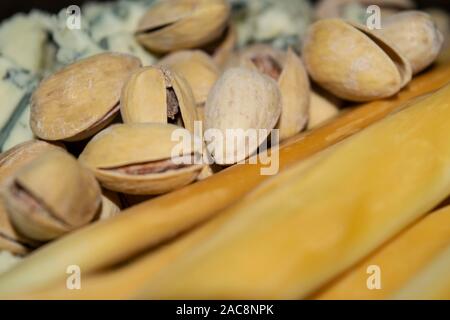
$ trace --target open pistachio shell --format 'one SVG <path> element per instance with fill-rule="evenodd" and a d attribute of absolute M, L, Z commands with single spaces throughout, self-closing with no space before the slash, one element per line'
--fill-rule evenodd
<path fill-rule="evenodd" d="M 271 78 L 251 69 L 243 68 L 229 68 L 215 84 L 208 97 L 205 108 L 205 129 L 211 133 L 216 132 L 222 136 L 207 142 L 208 151 L 217 164 L 224 165 L 234 164 L 245 159 L 254 153 L 262 142 L 261 138 L 265 139 L 276 125 L 281 114 L 281 94 L 277 83 Z M 259 139 L 249 139 L 249 132 L 258 133 Z M 237 142 L 235 143 L 227 142 L 227 136 Z"/>
<path fill-rule="evenodd" d="M 196 164 L 194 159 L 202 153 L 198 151 L 191 134 L 188 130 L 171 124 L 151 123 L 141 123 L 139 124 L 119 124 L 111 126 L 98 134 L 90 141 L 78 159 L 93 171 L 98 179 L 104 187 L 111 190 L 128 194 L 148 195 L 165 193 L 181 187 L 194 181 L 203 168 L 203 164 Z M 176 137 L 181 135 L 190 139 L 190 143 L 184 143 Z"/>
<path fill-rule="evenodd" d="M 194 95 L 195 101 L 197 105 L 201 105 L 205 103 L 210 90 L 219 77 L 219 70 L 212 58 L 201 50 L 185 50 L 183 51 L 179 51 L 171 54 L 159 61 L 159 65 L 168 67 L 186 79 L 190 86 Z"/>
<path fill-rule="evenodd" d="M 300 132 L 306 126 L 309 114 L 310 90 L 309 79 L 302 62 L 298 56 L 289 48 L 286 54 L 267 45 L 256 45 L 248 48 L 240 54 L 241 65 L 250 67 L 263 73 L 277 81 L 282 97 L 282 109 L 280 119 L 277 126 L 280 130 L 280 140 L 284 140 Z"/>
<path fill-rule="evenodd" d="M 356 101 L 368 101 L 391 96 L 395 94 L 411 80 L 412 72 L 410 64 L 395 48 L 388 45 L 365 27 L 351 24 L 339 19 L 329 19 L 316 22 L 309 29 L 303 47 L 303 58 L 307 69 L 310 75 L 319 85 L 341 98 Z"/>
<path fill-rule="evenodd" d="M 194 131 L 194 121 L 197 120 L 197 115 L 194 96 L 190 87 L 186 80 L 167 68 L 163 67 L 147 67 L 138 70 L 132 74 L 124 86 L 120 103 L 120 110 L 124 123 L 174 123 L 184 127 L 192 132 Z"/>
<path fill-rule="evenodd" d="M 443 36 L 430 16 L 424 12 L 416 11 L 406 11 L 386 18 L 381 29 L 373 31 L 374 33 L 396 48 L 410 63 L 412 68 L 413 75 L 423 70 L 435 61 L 442 47 L 444 40 Z"/>
<path fill-rule="evenodd" d="M 140 21 L 136 33 L 137 40 L 145 47 L 156 52 L 166 52 L 199 47 L 208 43 L 220 36 L 226 26 L 230 13 L 230 6 L 227 0 L 169 0 L 165 1 L 161 1 L 152 6 Z"/>
<path fill-rule="evenodd" d="M 3 187 L 6 181 L 16 174 L 19 170 L 41 155 L 53 150 L 59 149 L 59 147 L 43 141 L 33 140 L 21 144 L 0 155 L 0 183 Z M 8 215 L 3 199 L 0 198 L 0 251 L 5 250 L 14 254 L 23 255 L 30 251 L 33 248 L 37 246 L 37 244 L 29 239 L 18 233 L 16 229 L 13 226 Z"/>
<path fill-rule="evenodd" d="M 58 237 L 72 230 L 91 222 L 98 212 L 101 198 L 100 187 L 92 174 L 80 165 L 76 159 L 66 152 L 61 150 L 52 150 L 40 156 L 21 169 L 6 183 L 2 196 L 14 227 L 28 238 L 40 241 L 47 241 Z"/>
<path fill-rule="evenodd" d="M 93 135 L 112 121 L 114 116 L 119 112 L 119 100 L 123 85 L 131 72 L 140 66 L 140 60 L 129 55 L 114 53 L 103 53 L 79 61 L 72 64 L 43 80 L 32 96 L 31 115 L 30 125 L 33 132 L 37 137 L 50 141 L 65 140 L 71 141 L 84 139 Z"/>

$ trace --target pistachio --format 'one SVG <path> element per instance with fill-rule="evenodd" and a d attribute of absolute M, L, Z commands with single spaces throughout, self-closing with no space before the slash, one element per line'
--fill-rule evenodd
<path fill-rule="evenodd" d="M 382 29 L 374 30 L 374 33 L 396 48 L 409 62 L 414 75 L 423 70 L 435 61 L 442 47 L 444 40 L 443 36 L 434 23 L 430 15 L 419 11 L 406 11 L 392 16 L 385 19 Z"/>
<path fill-rule="evenodd" d="M 308 125 L 308 129 L 313 129 L 324 123 L 330 119 L 334 118 L 339 112 L 339 108 L 331 101 L 325 97 L 313 91 L 311 93 L 311 101 L 310 105 Z"/>
<path fill-rule="evenodd" d="M 123 89 L 120 104 L 120 109 L 123 121 L 126 123 L 147 123 L 151 122 L 162 123 L 171 123 L 180 125 L 193 132 L 194 128 L 194 122 L 197 118 L 194 98 L 190 87 L 186 80 L 167 68 L 153 67 L 147 67 L 138 70 L 131 75 Z"/>
<path fill-rule="evenodd" d="M 165 193 L 181 187 L 194 181 L 203 168 L 203 164 L 195 164 L 196 157 L 201 157 L 201 151 L 196 150 L 196 145 L 184 145 L 180 147 L 180 142 L 173 138 L 174 131 L 178 130 L 187 136 L 192 137 L 191 133 L 185 129 L 171 124 L 153 123 L 142 123 L 138 124 L 119 124 L 111 126 L 98 134 L 90 141 L 78 159 L 93 171 L 98 179 L 104 187 L 111 190 L 128 194 L 148 195 Z M 175 152 L 179 146 L 179 152 Z"/>
<path fill-rule="evenodd" d="M 168 67 L 186 79 L 192 90 L 197 105 L 201 105 L 205 103 L 209 92 L 219 76 L 219 70 L 212 58 L 202 51 L 198 50 L 186 50 L 184 51 L 179 51 L 171 54 L 160 60 L 159 65 Z"/>
<path fill-rule="evenodd" d="M 230 6 L 227 0 L 169 0 L 158 2 L 149 9 L 139 23 L 136 33 L 137 40 L 145 47 L 152 51 L 159 52 L 166 52 L 199 47 L 213 41 L 221 35 L 226 26 L 230 13 Z"/>
<path fill-rule="evenodd" d="M 21 169 L 10 179 L 6 182 L 2 197 L 14 227 L 22 234 L 31 239 L 39 241 L 46 241 L 54 239 L 70 231 L 80 227 L 92 221 L 99 210 L 101 195 L 99 186 L 94 177 L 89 171 L 81 166 L 76 159 L 63 150 L 53 150 L 43 154 Z"/>
<path fill-rule="evenodd" d="M 60 148 L 56 146 L 43 141 L 33 140 L 21 144 L 0 155 L 0 183 L 3 187 L 4 183 L 18 172 L 22 168 L 41 155 L 53 150 Z M 28 239 L 19 233 L 17 231 L 12 225 L 7 212 L 4 201 L 0 197 L 0 250 L 5 250 L 17 255 L 24 255 L 37 246 L 37 243 Z"/>
<path fill-rule="evenodd" d="M 306 67 L 310 75 L 318 84 L 338 97 L 354 101 L 368 101 L 391 96 L 395 94 L 411 80 L 412 74 L 410 63 L 394 48 L 388 45 L 365 27 L 351 24 L 339 19 L 329 19 L 316 22 L 309 29 L 303 48 L 303 56 Z"/>
<path fill-rule="evenodd" d="M 274 80 L 256 71 L 245 68 L 229 68 L 215 84 L 208 97 L 205 108 L 205 130 L 214 129 L 220 131 L 225 141 L 214 140 L 210 142 L 207 147 L 210 154 L 217 164 L 226 165 L 236 163 L 245 159 L 255 152 L 262 141 L 253 141 L 244 135 L 238 135 L 232 139 L 237 139 L 237 143 L 228 143 L 226 138 L 228 129 L 237 129 L 245 133 L 248 129 L 258 130 L 262 129 L 266 130 L 265 136 L 259 138 L 266 138 L 270 132 L 276 125 L 281 113 L 281 94 L 277 84 Z"/>
<path fill-rule="evenodd" d="M 75 141 L 90 137 L 110 123 L 119 111 L 119 103 L 120 95 L 124 82 L 131 72 L 140 66 L 140 61 L 136 58 L 125 54 L 103 53 L 76 62 L 66 67 L 42 81 L 32 97 L 30 126 L 33 132 L 37 137 L 51 141 L 60 140 Z"/>
<path fill-rule="evenodd" d="M 282 108 L 280 120 L 277 126 L 280 130 L 280 140 L 284 140 L 296 134 L 305 128 L 308 119 L 310 98 L 310 86 L 308 76 L 302 62 L 298 56 L 290 49 L 285 53 L 266 45 L 255 45 L 244 50 L 241 54 L 241 64 L 252 67 L 277 81 L 279 86 L 282 98 Z"/>

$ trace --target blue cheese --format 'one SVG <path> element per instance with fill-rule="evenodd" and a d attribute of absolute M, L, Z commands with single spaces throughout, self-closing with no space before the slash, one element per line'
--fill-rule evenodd
<path fill-rule="evenodd" d="M 299 40 L 305 32 L 312 19 L 312 8 L 307 0 L 230 0 L 233 6 L 233 19 L 237 27 L 238 33 L 238 45 L 242 47 L 248 44 L 259 42 L 263 42 L 271 44 L 276 47 L 283 49 L 290 46 L 299 48 Z"/>
<path fill-rule="evenodd" d="M 128 33 L 123 32 L 112 35 L 105 38 L 100 41 L 100 45 L 106 50 L 131 54 L 139 58 L 142 62 L 143 66 L 150 66 L 156 62 L 156 58 L 148 53 L 136 40 L 134 36 L 132 36 Z"/>
<path fill-rule="evenodd" d="M 23 142 L 35 139 L 33 132 L 32 132 L 29 124 L 30 114 L 30 108 L 28 104 L 23 111 L 18 120 L 10 132 L 9 136 L 7 137 L 3 146 L 3 150 L 6 151 Z"/>
<path fill-rule="evenodd" d="M 10 138 L 11 132 L 15 131 L 15 136 L 30 137 L 31 131 L 28 125 L 28 122 L 22 124 L 26 133 L 19 135 L 15 127 L 17 122 L 22 118 L 23 114 L 29 107 L 29 102 L 31 94 L 36 86 L 38 78 L 27 70 L 23 69 L 5 57 L 0 57 L 0 98 L 2 102 L 0 114 L 0 148 L 4 151 L 3 144 Z M 10 140 L 9 146 L 17 144 Z"/>
<path fill-rule="evenodd" d="M 150 5 L 153 1 L 150 0 L 146 1 L 122 1 L 111 3 L 89 3 L 83 7 L 82 11 L 89 24 L 89 32 L 93 40 L 100 45 L 101 49 L 118 52 L 132 54 L 140 58 L 144 65 L 149 65 L 155 63 L 156 58 L 147 51 L 143 49 L 141 45 L 135 41 L 134 32 L 139 21 Z"/>
<path fill-rule="evenodd" d="M 67 18 L 66 11 L 64 8 L 58 15 L 53 17 L 48 25 L 49 32 L 51 33 L 53 42 L 56 47 L 56 68 L 64 66 L 82 58 L 84 58 L 99 53 L 103 52 L 102 48 L 91 38 L 88 29 L 84 27 L 72 30 L 66 27 Z"/>
<path fill-rule="evenodd" d="M 43 58 L 45 46 L 47 39 L 47 34 L 44 22 L 42 21 L 43 17 L 33 13 L 27 16 L 23 14 L 17 14 L 5 21 L 0 26 L 0 51 L 2 55 L 8 58 L 19 66 L 33 73 L 37 73 L 40 72 L 43 66 Z"/>

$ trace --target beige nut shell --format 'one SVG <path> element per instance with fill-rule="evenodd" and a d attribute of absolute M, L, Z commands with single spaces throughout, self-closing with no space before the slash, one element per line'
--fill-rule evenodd
<path fill-rule="evenodd" d="M 248 47 L 239 54 L 240 65 L 256 69 L 277 81 L 282 97 L 282 109 L 280 118 L 277 127 L 280 131 L 280 141 L 284 140 L 298 133 L 305 128 L 308 120 L 310 99 L 310 85 L 307 73 L 303 64 L 299 58 L 290 47 L 286 53 L 275 49 L 267 45 L 258 44 Z M 258 57 L 262 59 L 270 58 L 276 65 L 279 70 L 261 70 L 255 61 Z"/>
<path fill-rule="evenodd" d="M 210 93 L 205 108 L 205 130 L 215 129 L 221 132 L 222 136 L 226 137 L 227 129 L 242 129 L 244 132 L 249 129 L 254 130 L 265 129 L 267 134 L 264 139 L 277 124 L 281 111 L 281 94 L 277 84 L 274 80 L 256 71 L 241 67 L 243 68 L 231 68 L 226 71 L 216 83 Z M 248 145 L 244 136 L 239 138 L 233 148 L 226 148 L 226 141 L 221 142 L 216 140 L 208 142 L 208 150 L 213 157 L 217 164 L 232 164 L 243 160 L 255 152 L 258 146 L 257 143 Z"/>
<path fill-rule="evenodd" d="M 159 65 L 168 67 L 186 79 L 190 86 L 194 95 L 195 101 L 197 105 L 201 105 L 205 103 L 210 90 L 219 77 L 219 69 L 212 58 L 201 50 L 182 50 L 168 55 L 158 62 Z"/>
<path fill-rule="evenodd" d="M 4 183 L 17 173 L 20 169 L 28 164 L 41 155 L 53 150 L 60 148 L 44 141 L 32 140 L 18 145 L 4 153 L 0 154 L 0 183 L 3 189 Z M 19 234 L 12 224 L 6 209 L 4 201 L 0 197 L 0 250 L 5 250 L 16 254 L 23 255 L 27 253 L 31 247 L 33 247 L 37 244 L 32 241 Z"/>
<path fill-rule="evenodd" d="M 171 87 L 174 91 L 179 105 L 179 110 L 184 127 L 193 133 L 194 129 L 194 122 L 198 119 L 197 115 L 195 101 L 192 91 L 187 81 L 176 72 L 165 67 L 145 67 L 134 72 L 127 81 L 123 89 L 120 101 L 120 110 L 124 123 L 168 123 L 168 110 L 167 89 Z"/>
<path fill-rule="evenodd" d="M 314 23 L 309 29 L 303 47 L 303 60 L 310 76 L 321 86 L 340 98 L 355 101 L 368 101 L 391 96 L 395 94 L 411 80 L 412 74 L 411 67 L 408 61 L 392 47 L 374 35 L 366 27 L 354 25 L 339 19 L 326 19 Z"/>
<path fill-rule="evenodd" d="M 94 219 L 100 207 L 101 195 L 100 188 L 94 177 L 87 169 L 83 168 L 74 157 L 62 150 L 52 150 L 40 156 L 18 171 L 14 177 L 8 182 L 2 194 L 14 226 L 23 234 L 29 238 L 41 241 L 47 241 L 58 237 L 67 232 L 85 225 Z M 31 204 L 17 193 L 18 187 L 29 195 L 33 200 Z M 41 204 L 38 208 L 35 203 Z"/>
<path fill-rule="evenodd" d="M 435 61 L 440 52 L 444 41 L 444 37 L 437 27 L 430 15 L 419 11 L 405 11 L 387 18 L 383 22 L 382 28 L 378 30 L 374 30 L 374 32 L 392 46 L 395 46 L 400 53 L 410 62 L 412 69 L 414 75 L 423 70 Z"/>
<path fill-rule="evenodd" d="M 157 52 L 166 52 L 199 47 L 208 43 L 220 36 L 226 26 L 230 13 L 230 6 L 227 0 L 168 0 L 166 1 L 161 1 L 152 6 L 140 21 L 136 33 L 137 39 L 142 45 L 150 50 Z"/>
<path fill-rule="evenodd" d="M 130 73 L 141 65 L 139 59 L 129 55 L 113 53 L 103 53 L 79 61 L 72 64 L 43 80 L 32 96 L 31 115 L 30 125 L 33 132 L 37 137 L 50 141 L 61 140 L 81 140 L 94 134 L 107 125 L 118 112 L 118 105 L 122 88 Z"/>
<path fill-rule="evenodd" d="M 142 123 L 138 124 L 120 124 L 111 126 L 98 134 L 89 142 L 79 159 L 82 163 L 92 170 L 103 186 L 108 189 L 129 194 L 146 195 L 165 193 L 193 182 L 203 168 L 203 164 L 195 164 L 158 173 L 135 175 L 130 175 L 114 170 L 121 167 L 132 165 L 136 165 L 172 159 L 172 152 L 179 151 L 176 156 L 183 156 L 197 153 L 196 145 L 184 145 L 179 149 L 180 141 L 171 137 L 175 130 L 187 136 L 192 137 L 191 133 L 187 130 L 171 124 L 151 123 Z"/>

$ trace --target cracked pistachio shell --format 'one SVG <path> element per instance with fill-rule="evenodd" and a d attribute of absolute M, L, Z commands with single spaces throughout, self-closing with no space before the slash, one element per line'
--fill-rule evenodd
<path fill-rule="evenodd" d="M 281 113 L 281 95 L 278 85 L 273 79 L 253 70 L 246 68 L 229 68 L 216 83 L 210 93 L 205 108 L 205 130 L 217 130 L 225 139 L 216 139 L 208 143 L 208 151 L 217 164 L 224 165 L 233 164 L 245 159 L 254 153 L 262 141 L 248 141 L 245 135 L 237 135 L 237 141 L 232 148 L 227 147 L 226 137 L 228 129 L 239 129 L 245 133 L 248 130 L 258 130 L 261 138 L 266 138 L 270 132 L 276 125 Z M 265 129 L 265 135 L 261 136 L 263 132 L 259 129 Z"/>
<path fill-rule="evenodd" d="M 40 156 L 21 169 L 6 183 L 2 196 L 12 222 L 17 230 L 29 238 L 39 241 L 48 241 L 87 224 L 94 219 L 100 207 L 101 196 L 100 187 L 91 172 L 80 165 L 76 159 L 68 153 L 62 150 L 52 150 Z"/>
<path fill-rule="evenodd" d="M 210 90 L 219 77 L 219 69 L 211 57 L 202 51 L 198 50 L 185 50 L 173 53 L 160 60 L 159 65 L 168 67 L 186 79 L 192 90 L 197 106 L 205 103 Z"/>
<path fill-rule="evenodd" d="M 194 121 L 197 120 L 195 101 L 191 88 L 184 78 L 180 77 L 177 73 L 167 68 L 153 67 L 146 67 L 138 70 L 132 74 L 124 86 L 121 98 L 120 109 L 124 123 L 167 123 L 171 121 L 183 126 L 192 132 L 194 131 Z"/>
<path fill-rule="evenodd" d="M 318 84 L 338 97 L 353 101 L 368 101 L 388 97 L 395 94 L 411 80 L 412 74 L 410 63 L 394 48 L 388 45 L 364 27 L 354 25 L 339 19 L 328 19 L 315 22 L 309 29 L 303 47 L 303 59 L 310 75 Z"/>
<path fill-rule="evenodd" d="M 444 40 L 443 36 L 436 26 L 431 17 L 426 13 L 418 11 L 406 11 L 387 18 L 383 23 L 382 28 L 378 30 L 374 30 L 374 33 L 396 48 L 409 62 L 412 68 L 413 75 L 423 70 L 435 61 L 441 50 Z"/>
<path fill-rule="evenodd" d="M 59 149 L 59 147 L 43 141 L 33 140 L 18 145 L 4 153 L 0 154 L 0 183 L 3 187 L 6 181 L 16 174 L 19 170 L 41 155 L 53 150 Z M 4 201 L 0 197 L 0 251 L 3 250 L 10 252 L 17 255 L 23 255 L 29 252 L 31 248 L 36 247 L 36 243 L 19 234 L 10 221 Z"/>
<path fill-rule="evenodd" d="M 145 47 L 152 51 L 159 52 L 166 52 L 199 47 L 213 41 L 221 35 L 226 26 L 230 13 L 230 6 L 227 0 L 168 0 L 158 2 L 150 8 L 140 21 L 136 33 L 137 40 Z"/>
<path fill-rule="evenodd" d="M 201 151 L 197 151 L 192 139 L 192 144 L 182 145 L 178 135 L 183 135 L 187 138 L 192 138 L 192 134 L 188 130 L 171 124 L 151 123 L 141 123 L 139 124 L 120 124 L 111 126 L 98 134 L 89 142 L 79 158 L 82 163 L 91 169 L 104 187 L 111 190 L 128 194 L 145 195 L 162 194 L 184 186 L 194 181 L 203 168 L 203 164 L 191 164 L 194 162 L 179 164 L 174 160 L 185 159 L 191 161 L 194 156 L 201 155 Z"/>
<path fill-rule="evenodd" d="M 298 133 L 304 129 L 308 121 L 310 97 L 310 86 L 308 76 L 302 62 L 298 56 L 290 49 L 285 53 L 266 45 L 257 45 L 249 47 L 240 54 L 241 65 L 250 67 L 263 73 L 277 81 L 282 97 L 282 109 L 280 119 L 277 128 L 280 129 L 280 140 L 284 140 Z"/>
<path fill-rule="evenodd" d="M 76 62 L 55 73 L 42 81 L 32 96 L 30 125 L 33 132 L 37 137 L 50 141 L 63 140 L 72 141 L 81 140 L 93 135 L 111 122 L 119 110 L 119 102 L 121 91 L 125 81 L 133 70 L 137 69 L 140 65 L 139 59 L 129 55 L 114 53 L 102 53 Z"/>

